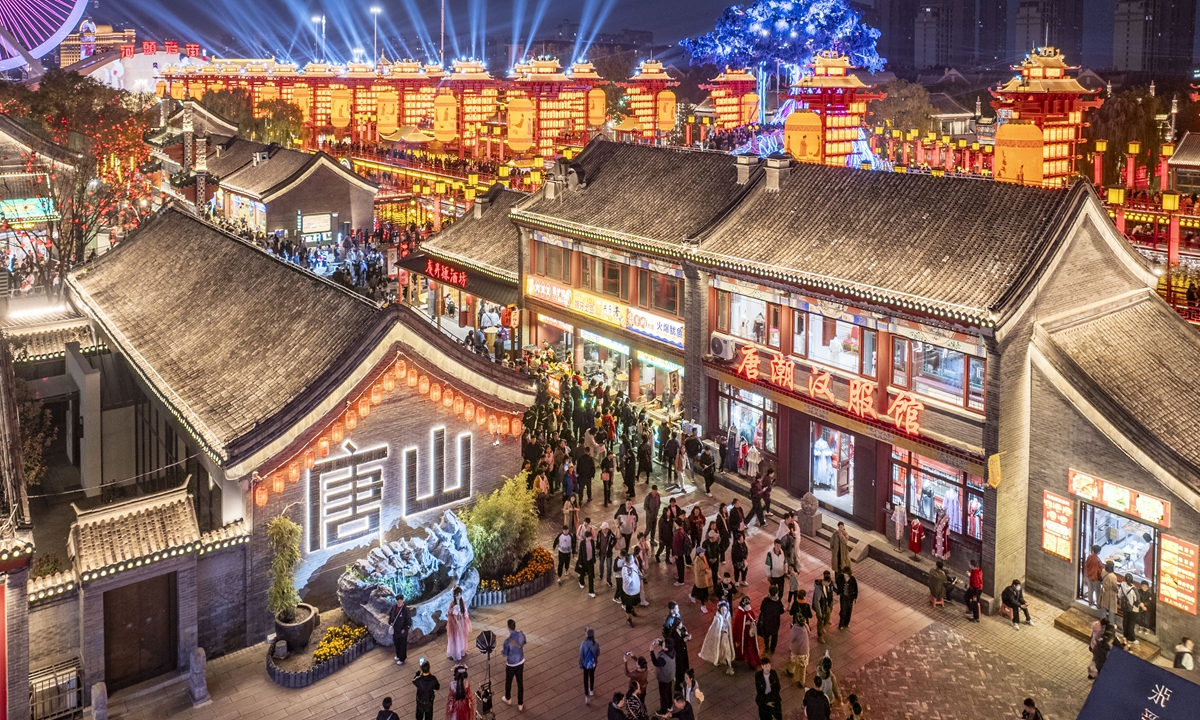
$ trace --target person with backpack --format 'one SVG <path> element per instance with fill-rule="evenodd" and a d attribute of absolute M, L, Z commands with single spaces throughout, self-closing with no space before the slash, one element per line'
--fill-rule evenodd
<path fill-rule="evenodd" d="M 1177 669 L 1194 670 L 1194 660 L 1193 656 L 1194 644 L 1192 639 L 1185 636 L 1181 640 L 1174 648 L 1175 652 L 1173 664 L 1173 667 Z"/>
<path fill-rule="evenodd" d="M 1126 573 L 1121 587 L 1120 596 L 1123 626 L 1123 633 L 1126 643 L 1131 645 L 1139 643 L 1136 633 L 1136 625 L 1139 614 L 1144 608 L 1139 591 L 1134 582 L 1132 574 Z"/>
<path fill-rule="evenodd" d="M 581 644 L 579 653 L 580 657 L 580 667 L 583 671 L 583 677 L 585 705 L 590 705 L 590 697 L 594 695 L 595 676 L 600 650 L 598 643 L 595 639 L 594 629 L 588 628 L 586 632 L 586 638 Z"/>
<path fill-rule="evenodd" d="M 397 665 L 403 665 L 407 659 L 408 637 L 412 624 L 412 618 L 411 613 L 405 604 L 403 594 L 396 594 L 395 604 L 389 613 L 389 623 L 391 630 L 395 653 L 395 661 Z"/>
<path fill-rule="evenodd" d="M 377 714 L 376 720 L 399 720 L 398 714 L 391 710 L 393 702 L 392 697 L 385 697 L 382 702 L 382 708 Z M 421 710 L 418 702 L 418 718 L 421 719 Z M 432 720 L 432 709 L 431 707 L 429 718 Z"/>
<path fill-rule="evenodd" d="M 433 711 L 436 691 L 440 689 L 440 684 L 438 680 L 431 672 L 431 667 L 429 661 L 422 661 L 419 671 L 412 680 L 416 690 L 415 696 L 416 704 L 416 720 L 433 720 Z M 385 700 L 385 708 L 390 707 L 390 698 Z"/>
<path fill-rule="evenodd" d="M 676 664 L 673 640 L 654 639 L 651 644 L 650 659 L 653 666 L 658 687 L 660 699 L 658 713 L 663 714 L 669 710 L 671 701 L 674 695 L 674 685 Z"/>

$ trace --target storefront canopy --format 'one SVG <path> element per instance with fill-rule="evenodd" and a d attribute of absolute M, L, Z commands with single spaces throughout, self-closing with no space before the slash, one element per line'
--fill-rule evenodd
<path fill-rule="evenodd" d="M 519 300 L 518 284 L 495 278 L 478 270 L 432 256 L 421 254 L 402 259 L 397 262 L 397 266 L 419 274 L 425 275 L 435 282 L 441 282 L 428 263 L 439 264 L 465 276 L 466 280 L 465 285 L 448 284 L 448 286 L 492 302 L 507 306 L 517 305 Z"/>

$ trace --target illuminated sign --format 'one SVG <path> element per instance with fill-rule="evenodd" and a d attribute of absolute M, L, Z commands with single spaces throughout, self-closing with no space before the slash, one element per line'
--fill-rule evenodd
<path fill-rule="evenodd" d="M 470 498 L 472 487 L 472 435 L 468 432 L 461 433 L 456 437 L 457 450 L 453 484 L 447 484 L 446 427 L 437 427 L 430 431 L 431 461 L 429 465 L 430 472 L 427 483 L 422 483 L 418 475 L 418 451 L 416 447 L 406 448 L 402 454 L 402 470 L 404 481 L 404 516 L 422 512 Z"/>
<path fill-rule="evenodd" d="M 574 332 L 573 326 L 569 324 L 548 316 L 542 314 L 538 314 L 539 321 L 547 325 L 568 333 Z"/>
<path fill-rule="evenodd" d="M 879 419 L 874 407 L 875 400 L 874 395 L 877 386 L 873 383 L 857 379 L 851 379 L 849 399 L 847 410 L 860 417 L 864 418 Z"/>
<path fill-rule="evenodd" d="M 167 41 L 164 43 L 165 49 L 166 54 L 178 54 L 179 50 L 179 43 L 176 41 Z"/>
<path fill-rule="evenodd" d="M 200 57 L 201 51 L 200 45 L 197 43 L 186 43 L 185 48 L 186 56 L 190 58 Z"/>
<path fill-rule="evenodd" d="M 909 393 L 903 392 L 895 397 L 889 405 L 887 413 L 893 418 L 894 426 L 911 435 L 920 435 L 920 412 L 926 408 L 916 397 Z"/>
<path fill-rule="evenodd" d="M 771 374 L 770 382 L 779 386 L 794 391 L 794 372 L 795 366 L 793 362 L 779 355 L 772 355 L 770 364 Z"/>
<path fill-rule="evenodd" d="M 628 330 L 681 348 L 684 347 L 684 323 L 669 319 L 628 306 L 626 310 L 626 326 Z"/>
<path fill-rule="evenodd" d="M 577 290 L 572 290 L 569 308 L 574 311 L 605 322 L 621 327 L 626 326 L 626 307 L 622 305 L 601 297 Z"/>
<path fill-rule="evenodd" d="M 301 220 L 301 230 L 302 234 L 311 234 L 331 232 L 332 226 L 332 215 L 328 213 L 323 214 L 309 215 L 304 215 Z"/>
<path fill-rule="evenodd" d="M 466 288 L 467 282 L 467 272 L 457 270 L 443 263 L 435 261 L 431 258 L 427 258 L 425 273 L 428 277 L 462 288 Z"/>
<path fill-rule="evenodd" d="M 142 51 L 144 55 L 155 55 L 157 52 L 157 42 L 153 41 L 142 41 Z"/>
<path fill-rule="evenodd" d="M 582 339 L 597 344 L 614 351 L 627 356 L 631 353 L 629 346 L 613 340 L 606 338 L 588 330 L 581 328 L 579 332 Z"/>
<path fill-rule="evenodd" d="M 377 465 L 388 457 L 388 446 L 361 451 L 348 440 L 344 447 L 350 454 L 324 459 L 316 463 L 310 471 L 309 482 L 309 552 L 338 547 L 380 532 L 384 481 L 382 467 Z"/>
<path fill-rule="evenodd" d="M 561 395 L 561 382 L 559 378 L 554 376 L 549 376 L 547 379 L 547 391 L 552 395 L 557 397 Z"/>
<path fill-rule="evenodd" d="M 1163 527 L 1170 527 L 1170 502 L 1141 493 L 1111 482 L 1073 470 L 1069 470 L 1068 483 L 1069 492 L 1089 501 Z"/>
<path fill-rule="evenodd" d="M 736 372 L 751 381 L 757 381 L 760 373 L 760 361 L 757 350 L 754 346 L 748 345 L 744 345 L 739 348 L 741 359 Z"/>
<path fill-rule="evenodd" d="M 835 403 L 834 396 L 830 390 L 831 376 L 828 371 L 821 371 L 814 366 L 810 366 L 810 374 L 807 381 L 808 393 L 814 399 L 823 398 L 827 400 L 831 403 Z"/>
<path fill-rule="evenodd" d="M 669 361 L 641 351 L 638 351 L 637 355 L 638 359 L 641 363 L 661 369 L 669 373 L 676 373 L 681 376 L 685 375 L 684 368 L 676 363 Z"/>
<path fill-rule="evenodd" d="M 0 219 L 12 224 L 17 223 L 41 222 L 59 219 L 52 198 L 23 198 L 21 199 L 0 199 Z"/>
<path fill-rule="evenodd" d="M 131 44 L 124 44 L 120 46 L 120 57 L 124 59 L 127 58 L 133 58 L 135 54 L 135 46 Z"/>
<path fill-rule="evenodd" d="M 1194 615 L 1197 613 L 1198 555 L 1200 551 L 1199 546 L 1165 535 L 1160 535 L 1160 568 L 1159 601 Z"/>
<path fill-rule="evenodd" d="M 1070 499 L 1062 497 L 1048 491 L 1044 491 L 1042 518 L 1043 525 L 1042 548 L 1047 553 L 1068 561 L 1072 561 L 1072 543 L 1074 502 Z"/>
<path fill-rule="evenodd" d="M 571 307 L 572 289 L 562 287 L 538 277 L 528 277 L 527 282 L 527 293 L 532 297 L 567 308 Z"/>

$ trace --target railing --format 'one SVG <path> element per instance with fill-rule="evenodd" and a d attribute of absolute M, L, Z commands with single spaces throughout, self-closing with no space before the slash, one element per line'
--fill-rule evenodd
<path fill-rule="evenodd" d="M 30 714 L 31 720 L 60 720 L 83 717 L 84 699 L 81 666 L 78 659 L 71 659 L 31 673 L 29 679 Z"/>

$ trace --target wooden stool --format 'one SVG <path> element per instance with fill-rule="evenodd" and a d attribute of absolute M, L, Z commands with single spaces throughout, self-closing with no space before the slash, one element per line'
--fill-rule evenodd
<path fill-rule="evenodd" d="M 945 599 L 940 599 L 935 598 L 931 595 L 929 599 L 934 607 L 945 607 Z"/>

